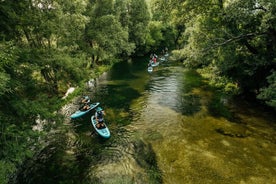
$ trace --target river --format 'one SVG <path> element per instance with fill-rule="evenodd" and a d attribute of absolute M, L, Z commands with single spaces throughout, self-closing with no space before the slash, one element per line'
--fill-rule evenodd
<path fill-rule="evenodd" d="M 99 101 L 106 112 L 106 120 L 111 133 L 111 138 L 105 140 L 99 137 L 94 131 L 90 121 L 91 114 L 76 120 L 70 120 L 69 115 L 79 108 L 77 103 L 68 104 L 62 111 L 66 117 L 61 135 L 32 160 L 27 163 L 25 168 L 17 179 L 17 183 L 54 183 L 65 184 L 69 183 L 138 184 L 210 184 L 261 184 L 276 183 L 276 151 L 275 128 L 276 118 L 274 114 L 262 108 L 242 100 L 232 100 L 214 90 L 196 71 L 186 69 L 180 64 L 167 61 L 156 67 L 152 73 L 146 71 L 147 60 L 138 59 L 134 61 L 130 60 L 116 64 L 111 70 L 92 82 L 87 88 L 87 93 L 93 101 Z"/>

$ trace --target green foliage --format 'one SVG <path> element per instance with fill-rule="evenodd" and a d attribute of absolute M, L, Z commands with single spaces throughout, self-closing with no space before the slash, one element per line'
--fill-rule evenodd
<path fill-rule="evenodd" d="M 56 6 L 58 6 L 60 10 L 57 17 L 58 20 L 52 20 L 52 21 L 56 27 L 58 22 L 59 26 L 58 31 L 58 36 L 54 36 L 53 38 L 59 38 L 57 45 L 57 46 L 67 50 L 71 52 L 75 52 L 80 46 L 78 45 L 82 43 L 82 42 L 84 31 L 86 25 L 89 21 L 89 17 L 88 17 L 84 14 L 86 10 L 88 4 L 88 0 L 74 0 L 76 1 L 63 0 Z"/>
<path fill-rule="evenodd" d="M 262 100 L 264 100 L 267 104 L 275 109 L 276 109 L 276 73 L 274 70 L 271 75 L 267 77 L 268 82 L 268 86 L 260 89 L 260 92 L 257 97 Z"/>
<path fill-rule="evenodd" d="M 220 70 L 216 66 L 208 65 L 210 66 L 198 70 L 201 75 L 206 79 L 210 85 L 219 89 L 223 91 L 223 93 L 230 95 L 235 95 L 240 94 L 241 91 L 240 90 L 237 84 L 229 78 L 220 74 Z M 211 71 L 213 72 L 210 72 Z"/>
<path fill-rule="evenodd" d="M 177 7 L 176 5 L 180 6 L 179 5 L 179 1 L 175 1 L 169 0 L 171 1 L 163 0 L 151 0 L 150 3 L 150 8 L 152 15 L 153 22 L 154 21 L 161 21 L 165 23 L 166 23 L 170 22 L 172 18 L 176 18 L 172 15 L 172 11 Z"/>
<path fill-rule="evenodd" d="M 171 48 L 175 48 L 176 46 L 177 41 L 178 37 L 178 27 L 181 27 L 182 27 L 183 23 L 179 26 L 178 25 L 175 20 L 175 19 L 180 18 L 180 15 L 175 15 L 176 11 L 176 8 L 180 6 L 181 3 L 179 1 L 171 0 L 170 1 L 164 0 L 153 0 L 149 1 L 149 8 L 151 12 L 152 18 L 153 19 L 149 22 L 159 22 L 160 26 L 157 26 L 161 29 L 155 31 L 160 31 L 162 35 L 162 40 L 158 39 L 156 43 L 155 44 L 153 49 L 156 49 L 157 47 L 162 48 L 166 48 L 164 47 Z M 147 43 L 152 44 L 152 42 L 148 41 L 147 42 Z M 182 14 L 181 14 L 182 17 L 184 15 Z"/>
<path fill-rule="evenodd" d="M 16 46 L 11 42 L 2 42 L 4 43 L 0 43 L 0 62 L 1 60 L 0 67 L 0 95 L 11 92 L 12 90 L 10 86 L 11 78 L 10 74 L 12 73 L 8 72 L 15 66 L 16 60 L 18 56 L 17 54 L 18 50 Z"/>
<path fill-rule="evenodd" d="M 130 2 L 130 0 L 115 0 L 114 5 L 114 14 L 121 24 L 123 28 L 127 30 L 128 29 L 129 21 L 130 18 L 128 13 L 128 9 Z"/>
<path fill-rule="evenodd" d="M 95 8 L 90 11 L 89 14 L 92 17 L 86 27 L 86 32 L 85 36 L 90 47 L 87 51 L 90 56 L 94 62 L 95 60 L 103 62 L 105 60 L 109 60 L 113 57 L 118 56 L 122 54 L 129 55 L 133 52 L 134 48 L 134 44 L 130 44 L 128 41 L 129 38 L 128 31 L 123 27 L 118 19 L 119 18 L 112 14 L 113 10 L 114 10 L 112 1 L 96 1 Z"/>
<path fill-rule="evenodd" d="M 148 25 L 149 33 L 147 37 L 146 43 L 146 47 L 147 45 L 148 49 L 146 49 L 146 52 L 150 51 L 151 49 L 156 50 L 160 47 L 161 43 L 164 39 L 162 31 L 163 27 L 163 26 L 162 22 L 156 21 L 150 21 Z"/>
<path fill-rule="evenodd" d="M 276 6 L 273 0 L 259 1 L 257 2 L 252 0 L 246 1 L 214 1 L 210 0 L 206 1 L 199 0 L 197 1 L 187 0 L 172 9 L 173 18 L 171 19 L 177 32 L 176 42 L 180 49 L 173 51 L 172 59 L 184 61 L 185 66 L 197 68 L 208 68 L 210 82 L 215 86 L 219 87 L 229 94 L 250 93 L 261 90 L 262 92 L 259 98 L 267 98 L 264 96 L 270 96 L 269 98 L 276 98 L 272 95 L 264 95 L 264 91 L 268 92 L 270 88 L 266 86 L 268 77 L 272 69 L 275 69 L 276 47 L 276 38 L 275 34 L 276 30 L 276 18 L 275 14 Z M 273 105 L 273 100 L 268 103 Z M 176 1 L 170 1 L 171 4 Z"/>
<path fill-rule="evenodd" d="M 186 56 L 183 51 L 184 50 L 175 50 L 171 51 L 171 53 L 170 60 L 175 61 L 184 61 L 186 57 Z"/>
<path fill-rule="evenodd" d="M 0 95 L 4 95 L 3 94 L 10 91 L 9 87 L 8 89 L 7 86 L 8 82 L 9 84 L 10 79 L 9 75 L 3 72 L 4 73 L 0 73 Z"/>
<path fill-rule="evenodd" d="M 8 183 L 9 179 L 9 174 L 15 171 L 15 165 L 11 163 L 4 160 L 0 160 L 0 183 L 4 184 L 7 183 Z"/>
<path fill-rule="evenodd" d="M 33 132 L 30 128 L 27 122 L 22 122 L 20 118 L 16 119 L 16 117 L 12 116 L 8 116 L 5 114 L 1 113 L 1 117 L 0 119 L 1 123 L 0 142 L 1 151 L 0 152 L 0 179 L 1 183 L 8 183 L 9 177 L 13 171 L 14 173 L 17 167 L 24 162 L 24 160 L 33 156 L 33 151 L 41 146 L 37 141 L 39 135 L 42 139 L 42 135 L 37 132 Z"/>
<path fill-rule="evenodd" d="M 135 43 L 137 53 L 143 52 L 145 48 L 146 38 L 147 33 L 148 35 L 149 29 L 148 31 L 148 26 L 150 19 L 150 15 L 147 3 L 143 0 L 135 1 L 137 0 L 131 0 L 131 2 L 129 10 L 129 18 L 130 16 L 129 23 L 129 27 L 128 25 L 129 31 L 129 41 Z"/>

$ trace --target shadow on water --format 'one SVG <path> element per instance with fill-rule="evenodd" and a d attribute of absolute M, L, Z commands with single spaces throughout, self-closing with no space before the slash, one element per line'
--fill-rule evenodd
<path fill-rule="evenodd" d="M 139 70 L 139 65 L 141 68 L 141 65 L 139 63 L 138 65 L 132 62 L 124 61 L 122 61 L 122 62 L 114 64 L 113 68 L 109 73 L 109 78 L 113 80 L 120 80 L 120 79 L 125 81 L 126 80 L 132 80 L 138 77 L 134 75 L 133 72 Z M 131 65 L 135 65 L 137 68 L 132 67 Z"/>
<path fill-rule="evenodd" d="M 91 166 L 96 164 L 103 159 L 104 151 L 103 147 L 109 147 L 113 140 L 103 139 L 96 134 L 90 122 L 90 118 L 93 111 L 80 118 L 71 121 L 73 129 L 73 131 L 65 132 L 56 134 L 52 137 L 50 137 L 49 144 L 32 158 L 26 161 L 19 170 L 17 176 L 9 183 L 18 183 L 22 184 L 37 183 L 41 184 L 58 183 L 75 183 L 82 183 L 84 184 L 93 182 L 94 183 L 101 183 L 99 179 L 91 174 L 90 170 Z"/>
<path fill-rule="evenodd" d="M 237 117 L 235 117 L 234 113 L 231 112 L 231 109 L 228 108 L 226 104 L 228 100 L 224 98 L 224 97 L 222 94 L 213 92 L 215 93 L 212 97 L 207 105 L 208 110 L 209 114 L 213 116 L 214 117 L 222 117 L 228 120 L 229 122 L 240 123 L 240 119 Z"/>
<path fill-rule="evenodd" d="M 199 73 L 194 70 L 186 70 L 184 73 L 184 80 L 183 78 L 184 82 L 184 85 L 183 90 L 185 90 L 181 92 L 186 93 L 192 92 L 191 91 L 195 88 L 206 88 L 208 86 L 201 76 L 200 75 Z"/>
<path fill-rule="evenodd" d="M 134 144 L 135 153 L 134 158 L 135 158 L 137 163 L 143 168 L 145 168 L 145 169 L 148 174 L 150 179 L 148 180 L 152 181 L 152 184 L 157 183 L 155 184 L 159 184 L 163 183 L 162 177 L 162 173 L 160 169 L 158 167 L 157 162 L 156 155 L 153 149 L 151 144 L 147 144 L 141 140 L 137 140 Z"/>
<path fill-rule="evenodd" d="M 185 81 L 183 85 L 181 97 L 181 105 L 178 109 L 180 110 L 183 115 L 192 115 L 200 111 L 201 110 L 201 106 L 202 104 L 200 103 L 201 97 L 197 94 L 193 93 L 193 90 L 197 88 L 204 88 L 206 85 L 203 81 L 202 77 L 195 71 L 189 70 L 187 70 L 184 74 L 184 81 Z"/>
<path fill-rule="evenodd" d="M 205 82 L 201 75 L 197 72 L 193 70 L 187 70 L 185 75 L 183 93 L 183 98 L 182 96 L 183 104 L 182 108 L 184 111 L 183 115 L 191 115 L 195 113 L 200 111 L 200 106 L 203 104 L 200 104 L 200 96 L 195 94 L 191 94 L 192 90 L 196 88 L 198 88 L 202 91 L 207 91 L 211 92 L 212 95 L 207 105 L 207 108 L 210 115 L 216 117 L 221 117 L 225 118 L 230 121 L 237 122 L 239 122 L 238 118 L 233 116 L 235 115 L 231 112 L 231 110 L 225 105 L 228 101 L 227 97 L 221 93 L 217 90 L 209 86 L 207 82 Z"/>
<path fill-rule="evenodd" d="M 38 183 L 43 184 L 56 183 L 57 181 L 61 181 L 64 183 L 78 183 L 74 181 L 82 181 L 85 176 L 85 171 L 89 165 L 88 163 L 92 162 L 93 157 L 87 157 L 87 154 L 83 154 L 81 148 L 74 154 L 69 152 L 67 147 L 68 143 L 65 137 L 58 137 L 65 141 L 56 141 L 46 147 L 39 153 L 32 158 L 32 160 L 28 160 L 24 165 L 24 166 L 20 171 L 17 177 L 17 181 L 14 183 Z"/>
<path fill-rule="evenodd" d="M 48 145 L 31 159 L 26 161 L 25 163 L 19 171 L 17 176 L 11 183 L 27 184 L 32 183 L 46 184 L 53 183 L 84 183 L 100 183 L 99 179 L 91 174 L 90 170 L 91 166 L 99 162 L 105 154 L 103 147 L 110 147 L 111 142 L 98 136 L 93 130 L 92 126 L 89 122 L 90 116 L 88 115 L 82 118 L 77 119 L 72 122 L 75 131 L 62 134 L 55 135 Z"/>
<path fill-rule="evenodd" d="M 200 111 L 201 109 L 200 97 L 198 95 L 188 94 L 183 94 L 181 98 L 181 103 L 180 108 L 177 108 L 176 111 L 178 111 L 182 113 L 184 115 L 192 115 Z"/>
<path fill-rule="evenodd" d="M 129 105 L 128 100 L 134 99 L 140 96 L 139 92 L 130 87 L 126 84 L 108 84 L 103 88 L 99 89 L 99 91 L 96 91 L 95 96 L 99 101 L 104 103 L 104 106 L 107 106 L 111 108 L 127 108 Z"/>

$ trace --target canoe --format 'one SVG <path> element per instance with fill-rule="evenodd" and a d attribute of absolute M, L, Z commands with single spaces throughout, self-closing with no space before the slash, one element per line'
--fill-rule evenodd
<path fill-rule="evenodd" d="M 91 118 L 91 122 L 94 128 L 99 135 L 104 138 L 109 138 L 110 136 L 110 132 L 106 124 L 104 122 L 105 127 L 100 129 L 99 130 L 96 126 L 97 122 L 95 116 L 92 116 Z"/>
<path fill-rule="evenodd" d="M 72 119 L 80 117 L 87 113 L 96 107 L 101 103 L 97 102 L 95 103 L 90 104 L 90 108 L 88 110 L 84 111 L 79 110 L 74 113 L 70 116 Z"/>

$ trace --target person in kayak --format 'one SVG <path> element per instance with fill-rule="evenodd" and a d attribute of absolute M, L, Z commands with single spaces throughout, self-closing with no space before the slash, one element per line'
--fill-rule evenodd
<path fill-rule="evenodd" d="M 148 67 L 152 67 L 153 62 L 152 61 L 151 59 L 148 64 Z"/>
<path fill-rule="evenodd" d="M 80 103 L 83 104 L 88 104 L 90 101 L 89 97 L 87 96 L 83 96 Z"/>
<path fill-rule="evenodd" d="M 97 107 L 95 117 L 97 122 L 96 126 L 98 129 L 103 128 L 105 127 L 104 122 L 104 117 L 105 113 L 103 109 L 101 107 Z"/>
<path fill-rule="evenodd" d="M 90 104 L 89 106 L 90 100 L 91 99 L 87 96 L 83 96 L 80 102 L 81 103 L 81 107 L 78 109 L 81 111 L 86 111 L 86 110 L 90 109 Z"/>
<path fill-rule="evenodd" d="M 90 105 L 87 103 L 88 104 L 84 104 L 78 109 L 81 111 L 85 111 L 90 109 Z"/>

